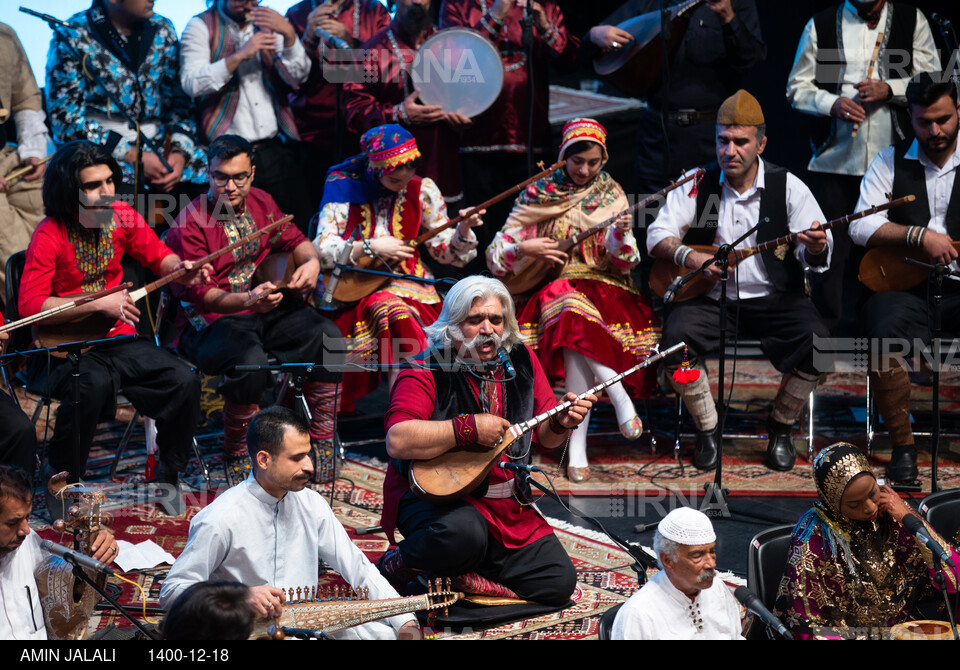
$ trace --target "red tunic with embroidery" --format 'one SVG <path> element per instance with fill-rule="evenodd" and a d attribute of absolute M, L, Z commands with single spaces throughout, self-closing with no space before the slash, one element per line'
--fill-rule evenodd
<path fill-rule="evenodd" d="M 461 153 L 494 151 L 525 152 L 527 148 L 530 103 L 526 51 L 522 45 L 522 30 L 520 22 L 524 10 L 515 4 L 501 26 L 492 19 L 490 13 L 494 4 L 493 0 L 445 0 L 441 8 L 440 29 L 455 27 L 472 28 L 491 40 L 498 47 L 505 70 L 503 90 L 492 106 L 473 120 L 473 124 L 466 130 L 461 141 Z M 567 33 L 562 10 L 556 0 L 540 0 L 552 28 L 547 34 L 542 34 L 534 21 L 533 33 L 534 87 L 534 148 L 543 151 L 554 151 L 548 116 L 549 104 L 549 63 L 564 70 L 576 69 L 580 39 Z"/>
<path fill-rule="evenodd" d="M 324 67 L 333 67 L 324 63 L 320 53 L 327 48 L 313 36 L 304 35 L 309 14 L 322 3 L 317 0 L 305 0 L 288 9 L 286 16 L 301 38 L 311 62 L 311 70 L 307 81 L 300 85 L 299 90 L 288 95 L 302 141 L 316 145 L 328 154 L 334 152 L 336 139 L 335 128 L 337 94 L 337 86 L 324 73 Z M 384 5 L 377 0 L 345 0 L 335 20 L 343 24 L 352 38 L 351 47 L 356 47 L 370 39 L 390 23 L 390 17 Z M 358 149 L 358 135 L 352 134 L 344 142 L 345 149 L 349 153 Z M 341 104 L 346 95 L 341 94 Z"/>
<path fill-rule="evenodd" d="M 107 237 L 103 228 L 98 237 L 84 236 L 90 243 L 84 243 L 77 235 L 74 228 L 66 226 L 60 219 L 45 218 L 34 232 L 26 252 L 25 266 L 20 285 L 18 309 L 24 318 L 42 311 L 45 300 L 50 297 L 65 297 L 73 294 L 103 290 L 120 286 L 122 279 L 121 257 L 127 253 L 156 274 L 161 274 L 160 263 L 167 256 L 173 253 L 157 236 L 132 206 L 119 200 L 113 204 L 115 225 Z M 135 327 L 118 320 L 109 332 L 108 337 L 137 333 Z"/>
<path fill-rule="evenodd" d="M 443 122 L 427 125 L 410 126 L 396 113 L 396 106 L 413 92 L 412 83 L 404 68 L 409 68 L 415 56 L 416 48 L 396 20 L 361 46 L 373 56 L 366 64 L 366 82 L 345 82 L 347 125 L 352 132 L 361 133 L 380 125 L 394 123 L 403 125 L 414 135 L 424 163 L 418 170 L 419 176 L 432 178 L 447 201 L 463 196 L 458 153 L 459 137 Z M 425 37 L 432 35 L 437 30 L 431 26 Z"/>
<path fill-rule="evenodd" d="M 524 547 L 552 533 L 552 528 L 540 514 L 530 506 L 521 506 L 514 497 L 497 499 L 466 496 L 463 500 L 477 509 L 485 518 L 492 535 L 507 548 Z M 430 421 L 435 408 L 436 388 L 433 374 L 430 370 L 408 369 L 401 372 L 391 394 L 390 406 L 385 416 L 385 428 L 387 432 L 396 424 L 410 420 Z M 409 482 L 396 471 L 391 464 L 387 470 L 383 491 L 384 499 L 381 525 L 392 543 L 400 499 L 409 488 Z M 553 408 L 557 403 L 549 383 L 535 355 L 529 352 L 534 374 L 535 415 Z M 492 468 L 489 477 L 490 486 L 511 480 L 514 473 L 500 468 Z M 497 384 L 497 407 L 503 408 L 502 385 Z M 504 454 L 500 460 L 508 460 Z"/>
<path fill-rule="evenodd" d="M 210 324 L 223 315 L 204 311 L 203 300 L 206 293 L 215 288 L 230 292 L 244 292 L 254 287 L 253 273 L 269 254 L 276 252 L 291 252 L 307 239 L 292 222 L 277 230 L 214 260 L 209 282 L 200 286 L 186 286 L 171 284 L 174 295 L 192 306 L 190 312 Z M 186 260 L 196 260 L 227 246 L 245 235 L 234 226 L 226 226 L 217 219 L 218 211 L 205 194 L 193 200 L 189 206 L 182 209 L 166 237 L 167 244 Z M 264 191 L 253 187 L 245 201 L 243 214 L 248 215 L 259 230 L 267 226 L 273 221 L 285 217 L 272 197 Z M 253 310 L 244 310 L 233 314 L 251 314 Z"/>

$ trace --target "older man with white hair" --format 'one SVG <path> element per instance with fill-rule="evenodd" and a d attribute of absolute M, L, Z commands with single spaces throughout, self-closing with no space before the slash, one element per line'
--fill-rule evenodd
<path fill-rule="evenodd" d="M 654 539 L 654 550 L 662 569 L 623 605 L 614 622 L 612 634 L 613 639 L 743 639 L 739 608 L 733 596 L 722 580 L 716 579 L 716 536 L 710 520 L 704 513 L 682 506 L 672 511 L 659 523 Z"/>
<path fill-rule="evenodd" d="M 419 574 L 456 577 L 454 588 L 474 594 L 527 600 L 553 606 L 564 606 L 575 588 L 576 576 L 572 563 L 547 522 L 531 503 L 528 484 L 515 478 L 511 470 L 495 467 L 474 491 L 452 504 L 437 505 L 418 498 L 411 493 L 408 479 L 411 461 L 432 459 L 455 448 L 483 451 L 495 448 L 510 426 L 553 408 L 557 403 L 536 356 L 522 343 L 510 293 L 499 280 L 474 275 L 458 282 L 447 294 L 439 319 L 426 330 L 430 347 L 418 356 L 425 368 L 402 371 L 392 391 L 390 406 L 386 417 L 387 449 L 391 459 L 384 486 L 384 508 L 381 524 L 392 541 L 394 529 L 399 529 L 405 539 L 385 554 L 377 566 L 400 591 Z M 596 398 L 590 394 L 579 400 L 574 394 L 566 394 L 573 404 L 516 441 L 500 456 L 500 463 L 530 463 L 531 441 L 549 450 L 566 444 L 570 431 L 580 425 Z"/>

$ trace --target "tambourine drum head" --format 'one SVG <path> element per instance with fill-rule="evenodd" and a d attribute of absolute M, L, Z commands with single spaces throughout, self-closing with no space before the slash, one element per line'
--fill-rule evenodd
<path fill-rule="evenodd" d="M 445 112 L 455 112 L 468 117 L 475 117 L 490 107 L 500 95 L 504 79 L 504 72 L 500 55 L 495 46 L 486 38 L 472 30 L 460 28 L 452 28 L 437 33 L 425 41 L 417 53 L 411 69 L 413 84 L 420 89 L 420 101 L 426 105 L 440 105 Z"/>

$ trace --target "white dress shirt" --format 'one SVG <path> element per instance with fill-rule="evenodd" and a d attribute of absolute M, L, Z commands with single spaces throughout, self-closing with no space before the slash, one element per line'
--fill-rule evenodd
<path fill-rule="evenodd" d="M 251 474 L 247 480 L 223 493 L 191 521 L 187 545 L 171 569 L 161 588 L 160 603 L 166 610 L 192 584 L 208 580 L 240 581 L 250 587 L 265 585 L 285 589 L 317 585 L 318 557 L 336 570 L 353 588 L 368 587 L 370 599 L 398 598 L 398 594 L 351 540 L 324 499 L 311 489 L 287 493 L 280 501 L 267 493 Z M 396 639 L 396 630 L 415 617 L 408 614 L 349 628 L 333 635 L 342 639 Z"/>
<path fill-rule="evenodd" d="M 759 167 L 754 185 L 741 194 L 727 184 L 721 173 L 721 195 L 718 226 L 714 241 L 715 245 L 733 242 L 759 222 L 760 202 L 765 183 L 764 160 L 759 159 Z M 695 184 L 693 179 L 668 194 L 664 205 L 647 232 L 647 248 L 650 253 L 660 241 L 671 238 L 682 240 L 696 218 L 696 197 L 689 197 Z M 760 255 L 755 254 L 730 269 L 727 294 L 730 300 L 764 297 L 773 293 L 774 288 Z M 789 232 L 793 233 L 807 231 L 815 220 L 825 224 L 824 214 L 807 186 L 792 174 L 788 172 L 786 182 L 786 208 Z M 810 268 L 816 272 L 823 272 L 829 267 L 833 246 L 832 234 L 827 231 L 827 264 Z M 755 231 L 738 247 L 743 249 L 757 247 L 757 235 Z M 796 242 L 794 252 L 800 264 L 805 264 L 802 245 Z M 707 295 L 717 300 L 720 295 L 719 281 Z"/>
<path fill-rule="evenodd" d="M 234 75 L 240 77 L 239 98 L 231 124 L 225 129 L 224 134 L 236 134 L 251 142 L 255 142 L 276 137 L 279 128 L 271 93 L 266 87 L 263 80 L 263 67 L 259 56 L 242 61 L 234 73 L 228 73 L 225 58 L 211 63 L 210 38 L 206 25 L 199 16 L 194 16 L 188 23 L 181 38 L 180 48 L 181 84 L 186 94 L 193 98 L 216 93 L 224 88 Z M 288 49 L 279 49 L 280 58 L 292 77 L 299 83 L 306 81 L 310 71 L 311 63 L 299 38 Z M 239 52 L 254 33 L 254 26 L 249 22 L 242 31 L 237 23 L 221 13 L 221 19 L 232 37 Z M 283 36 L 277 34 L 278 45 L 282 47 Z"/>
<path fill-rule="evenodd" d="M 622 606 L 615 619 L 612 630 L 612 639 L 619 640 L 743 640 L 739 606 L 721 578 L 715 578 L 710 588 L 703 590 L 692 600 L 673 585 L 665 570 L 656 574 Z M 694 622 L 695 617 L 702 622 L 699 628 Z"/>
<path fill-rule="evenodd" d="M 40 547 L 41 538 L 32 530 L 19 548 L 0 558 L 0 640 L 46 640 L 47 636 L 39 592 L 34 575 L 37 566 L 44 561 L 45 555 Z"/>
<path fill-rule="evenodd" d="M 915 139 L 904 156 L 909 160 L 918 160 L 924 167 L 924 173 L 930 217 L 927 228 L 939 233 L 948 234 L 945 223 L 945 218 L 960 161 L 960 142 L 942 168 L 933 163 L 920 149 Z M 895 146 L 891 145 L 879 153 L 870 165 L 861 182 L 860 197 L 856 208 L 858 212 L 887 202 L 886 194 L 893 191 Z M 879 212 L 850 223 L 850 236 L 854 243 L 865 247 L 874 233 L 889 220 L 886 212 Z M 956 271 L 960 266 L 955 261 L 951 266 Z"/>
<path fill-rule="evenodd" d="M 913 39 L 913 56 L 908 77 L 883 79 L 890 87 L 894 97 L 886 104 L 873 103 L 866 106 L 867 117 L 853 138 L 853 123 L 842 119 L 836 121 L 836 135 L 829 146 L 812 158 L 808 166 L 811 171 L 835 174 L 863 175 L 872 159 L 880 150 L 898 139 L 894 130 L 889 104 L 905 104 L 904 95 L 911 76 L 919 72 L 940 71 L 940 61 L 928 23 L 922 12 L 917 10 L 917 19 Z M 870 29 L 848 0 L 844 5 L 841 17 L 842 51 L 844 63 L 840 95 L 816 86 L 817 36 L 813 18 L 806 24 L 788 80 L 787 99 L 795 110 L 810 114 L 829 117 L 833 106 L 840 96 L 857 100 L 859 93 L 853 86 L 866 79 L 879 32 L 885 30 L 889 6 L 884 5 L 876 28 Z M 912 6 L 896 2 L 894 20 L 904 12 L 914 10 Z M 882 79 L 876 64 L 870 79 Z"/>

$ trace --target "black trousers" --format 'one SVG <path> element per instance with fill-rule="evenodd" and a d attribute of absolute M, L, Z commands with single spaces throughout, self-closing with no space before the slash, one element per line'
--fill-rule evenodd
<path fill-rule="evenodd" d="M 829 338 L 829 332 L 811 301 L 802 293 L 775 293 L 764 297 L 727 302 L 727 342 L 732 343 L 736 336 L 760 339 L 762 351 L 780 372 L 787 373 L 796 370 L 813 375 L 828 371 L 830 367 L 814 361 L 815 338 Z M 661 345 L 664 349 L 682 341 L 686 343 L 693 356 L 701 356 L 717 350 L 720 344 L 719 318 L 720 308 L 717 301 L 702 297 L 675 304 L 669 312 L 664 323 Z M 675 354 L 669 361 L 674 364 L 680 363 L 683 354 Z"/>
<path fill-rule="evenodd" d="M 114 418 L 116 394 L 121 390 L 139 412 L 156 420 L 159 461 L 168 472 L 179 472 L 185 469 L 192 441 L 200 416 L 200 378 L 187 363 L 170 352 L 159 348 L 149 340 L 141 339 L 96 348 L 82 355 L 79 370 L 79 415 L 75 412 L 73 398 L 72 364 L 60 362 L 51 371 L 48 386 L 53 396 L 62 399 L 56 415 L 56 425 L 47 456 L 54 471 L 68 471 L 73 482 L 83 475 L 97 423 Z M 74 425 L 79 431 L 79 450 L 74 446 Z"/>
<path fill-rule="evenodd" d="M 899 338 L 909 342 L 911 347 L 915 340 L 929 343 L 932 339 L 934 318 L 933 307 L 927 297 L 925 284 L 909 292 L 885 292 L 871 294 L 862 307 L 860 315 L 864 335 L 870 338 Z M 944 290 L 941 305 L 941 334 L 943 338 L 960 338 L 960 288 L 949 287 Z"/>
<path fill-rule="evenodd" d="M 334 324 L 295 298 L 288 297 L 275 309 L 263 314 L 250 314 L 223 316 L 201 331 L 188 327 L 181 336 L 179 349 L 184 356 L 195 363 L 206 375 L 223 375 L 218 391 L 233 402 L 241 404 L 258 404 L 264 391 L 272 385 L 272 375 L 270 371 L 238 372 L 234 368 L 239 365 L 268 365 L 268 351 L 282 363 L 329 362 L 330 352 L 325 352 L 324 341 L 338 344 L 332 351 L 339 352 L 340 332 Z M 318 366 L 307 378 L 312 381 L 327 382 L 339 381 L 343 373 L 336 370 L 330 372 Z"/>
<path fill-rule="evenodd" d="M 576 572 L 569 557 L 554 533 L 525 547 L 514 549 L 506 548 L 490 534 L 486 520 L 471 504 L 459 502 L 446 506 L 438 506 L 418 499 L 409 492 L 400 501 L 397 525 L 405 539 L 398 545 L 404 564 L 410 568 L 426 570 L 441 576 L 453 576 L 474 572 L 508 587 L 522 598 L 549 605 L 559 606 L 567 602 L 576 586 Z"/>
<path fill-rule="evenodd" d="M 35 429 L 29 418 L 16 404 L 14 400 L 4 392 L 0 390 L 0 465 L 13 465 L 22 468 L 32 480 L 35 469 L 37 444 Z"/>

